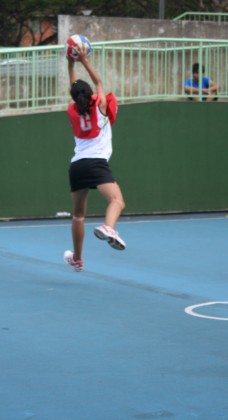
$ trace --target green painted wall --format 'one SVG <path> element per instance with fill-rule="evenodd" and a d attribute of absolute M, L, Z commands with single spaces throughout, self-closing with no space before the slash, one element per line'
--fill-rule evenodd
<path fill-rule="evenodd" d="M 125 213 L 145 213 L 158 212 L 216 210 L 228 209 L 228 122 L 227 103 L 158 102 L 120 106 L 117 121 L 113 128 L 113 144 L 114 152 L 109 164 L 122 188 L 127 205 Z M 1 145 L 0 164 L 0 217 L 42 217 L 55 215 L 58 211 L 71 211 L 71 201 L 68 183 L 68 168 L 70 159 L 73 153 L 74 144 L 70 125 L 65 112 L 47 113 L 0 118 L 0 141 Z M 96 191 L 91 191 L 88 204 L 88 214 L 104 214 L 105 204 Z"/>

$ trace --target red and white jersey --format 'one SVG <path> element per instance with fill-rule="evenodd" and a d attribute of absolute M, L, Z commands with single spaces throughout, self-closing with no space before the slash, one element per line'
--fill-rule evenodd
<path fill-rule="evenodd" d="M 68 108 L 68 116 L 71 122 L 75 140 L 76 146 L 74 150 L 75 153 L 71 161 L 72 162 L 85 158 L 102 158 L 108 160 L 112 153 L 112 135 L 110 122 L 108 116 L 103 115 L 99 109 L 98 104 L 99 106 L 100 99 L 98 95 L 93 95 L 94 104 L 91 108 L 91 113 L 84 116 L 78 113 L 75 103 L 70 104 Z"/>

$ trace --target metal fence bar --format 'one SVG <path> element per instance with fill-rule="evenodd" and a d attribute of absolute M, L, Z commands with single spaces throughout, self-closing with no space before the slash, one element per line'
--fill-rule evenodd
<path fill-rule="evenodd" d="M 224 13 L 202 12 L 186 12 L 178 16 L 173 19 L 174 21 L 183 20 L 203 21 L 208 21 L 221 23 L 222 22 L 227 22 L 228 20 L 228 13 Z"/>
<path fill-rule="evenodd" d="M 121 53 L 121 97 L 123 98 L 122 101 L 124 101 L 125 93 L 124 81 L 125 69 L 125 52 L 122 48 Z"/>
<path fill-rule="evenodd" d="M 141 95 L 142 79 L 142 71 L 141 73 L 142 65 L 142 52 L 140 49 L 138 52 L 138 93 L 139 97 Z"/>
<path fill-rule="evenodd" d="M 194 61 L 204 65 L 208 76 L 221 85 L 217 96 L 228 99 L 228 40 L 213 40 L 203 39 L 199 40 L 186 38 L 182 39 L 170 38 L 146 38 L 145 39 L 114 41 L 115 42 L 92 43 L 93 52 L 91 56 L 91 61 L 98 69 L 104 81 L 106 90 L 115 92 L 120 102 L 125 103 L 130 101 L 153 100 L 169 100 L 186 98 L 184 91 L 184 80 L 191 77 L 191 71 Z M 67 64 L 64 54 L 64 46 L 50 46 L 48 47 L 11 48 L 0 48 L 0 113 L 28 111 L 43 109 L 54 109 L 66 107 L 70 100 L 67 72 Z M 88 75 L 80 64 L 76 64 L 77 78 L 84 78 L 88 81 Z M 198 99 L 203 99 L 201 94 Z"/>

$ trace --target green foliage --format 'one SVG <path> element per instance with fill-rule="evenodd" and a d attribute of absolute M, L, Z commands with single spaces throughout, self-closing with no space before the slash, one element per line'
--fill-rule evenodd
<path fill-rule="evenodd" d="M 63 0 L 0 0 L 1 4 L 0 13 L 0 46 L 19 46 L 23 31 L 26 28 L 30 33 L 33 39 L 33 43 L 35 43 L 33 22 L 40 22 L 45 17 L 50 17 L 57 23 L 58 14 L 81 15 L 83 10 L 87 9 L 91 10 L 93 15 L 98 16 L 134 17 L 139 18 L 149 18 L 158 19 L 159 0 Z M 200 12 L 228 12 L 228 0 L 184 0 L 180 1 L 172 0 L 164 0 L 165 4 L 165 19 L 171 19 L 187 11 Z"/>
<path fill-rule="evenodd" d="M 77 1 L 73 0 L 67 0 L 63 2 L 62 0 L 1 0 L 0 19 L 0 46 L 19 46 L 23 32 L 26 28 L 30 33 L 33 39 L 33 44 L 35 44 L 34 31 L 33 27 L 35 22 L 41 23 L 42 19 L 45 17 L 49 17 L 57 22 L 57 18 L 58 14 L 76 14 L 85 2 L 81 0 Z"/>

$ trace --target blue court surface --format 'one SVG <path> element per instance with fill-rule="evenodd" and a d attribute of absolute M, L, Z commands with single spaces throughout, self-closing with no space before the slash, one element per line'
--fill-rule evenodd
<path fill-rule="evenodd" d="M 127 248 L 124 252 L 112 250 L 106 242 L 94 238 L 93 229 L 101 220 L 88 219 L 86 223 L 86 236 L 84 246 L 85 271 L 81 273 L 73 272 L 63 261 L 63 251 L 71 248 L 71 220 L 0 222 L 0 332 L 1 336 L 0 357 L 0 420 L 110 420 L 187 419 L 213 420 L 228 419 L 228 358 L 227 353 L 228 333 L 228 219 L 225 214 L 218 214 L 155 216 L 140 218 L 123 217 L 119 222 L 117 228 L 121 236 L 127 243 Z"/>

